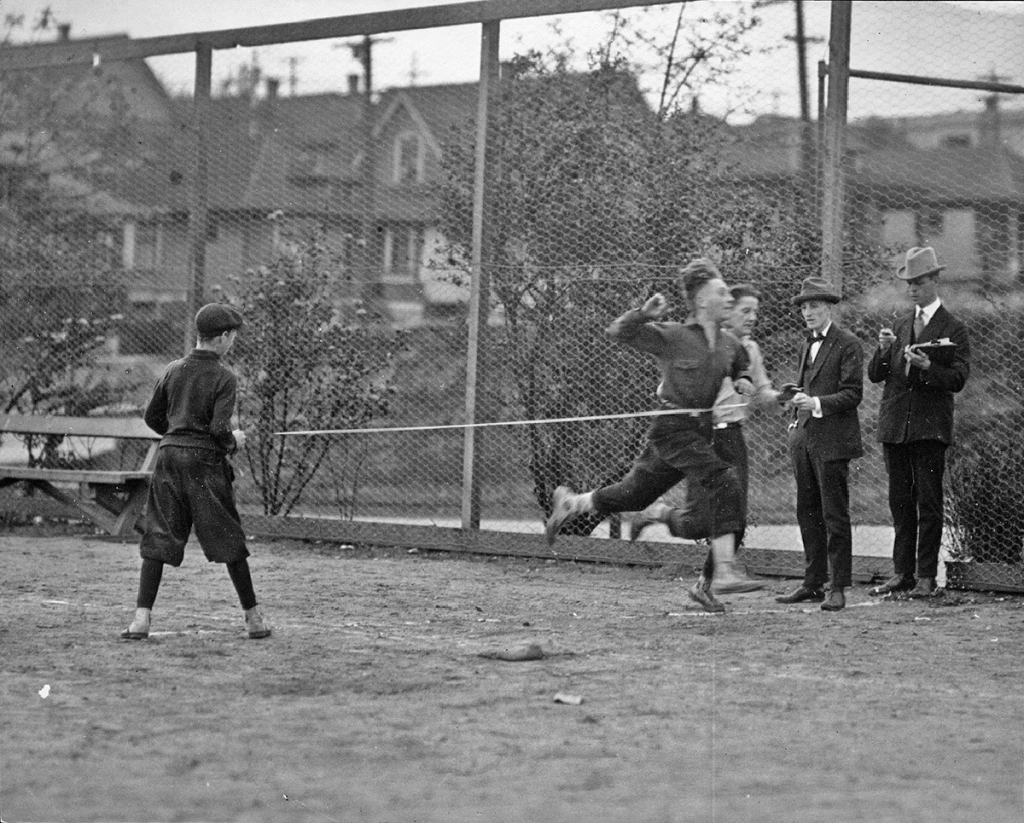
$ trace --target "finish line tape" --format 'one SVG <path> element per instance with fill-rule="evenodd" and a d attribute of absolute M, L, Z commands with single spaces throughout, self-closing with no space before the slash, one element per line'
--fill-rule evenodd
<path fill-rule="evenodd" d="M 289 431 L 273 432 L 271 436 L 301 436 L 351 434 L 364 434 L 425 431 L 440 430 L 531 425 L 595 421 L 684 414 L 693 416 L 711 411 L 711 409 L 668 409 L 654 411 L 558 418 L 453 424 L 421 426 L 315 430 Z M 746 402 L 716 406 L 716 410 L 746 407 Z"/>

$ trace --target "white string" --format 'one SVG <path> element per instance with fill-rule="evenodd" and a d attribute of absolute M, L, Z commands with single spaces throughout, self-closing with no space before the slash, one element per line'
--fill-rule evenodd
<path fill-rule="evenodd" d="M 282 436 L 344 434 L 363 434 L 397 432 L 405 432 L 526 425 L 578 422 L 684 414 L 694 416 L 712 411 L 712 409 L 689 409 L 676 408 L 671 409 L 603 415 L 557 418 L 435 425 L 423 426 L 311 430 L 273 432 L 271 436 Z M 745 407 L 746 403 L 716 405 L 714 409 L 726 409 Z"/>

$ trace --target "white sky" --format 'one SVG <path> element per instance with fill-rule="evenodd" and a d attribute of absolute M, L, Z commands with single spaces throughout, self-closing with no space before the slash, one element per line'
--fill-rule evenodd
<path fill-rule="evenodd" d="M 993 72 L 1008 83 L 1024 84 L 1024 2 L 907 2 L 854 0 L 852 63 L 853 68 L 975 80 Z M 123 33 L 136 38 L 295 21 L 454 2 L 447 0 L 0 0 L 0 15 L 24 14 L 27 26 L 49 5 L 57 22 L 71 23 L 73 38 Z M 785 37 L 795 33 L 794 3 L 781 1 L 758 10 L 763 22 L 754 41 L 759 48 L 774 47 L 774 53 L 747 58 L 733 81 L 701 93 L 703 108 L 719 115 L 751 99 L 750 113 L 799 114 L 795 45 Z M 422 85 L 476 80 L 479 60 L 479 25 L 396 33 L 374 48 L 374 79 L 376 88 L 414 83 Z M 293 70 L 297 94 L 346 89 L 346 75 L 360 71 L 348 48 L 338 41 L 313 41 L 257 49 L 255 57 L 264 73 L 282 79 L 282 94 L 288 94 Z M 854 80 L 851 85 L 850 116 L 914 114 L 980 108 L 980 93 Z M 563 33 L 583 48 L 595 43 L 605 28 L 599 13 L 503 23 L 501 57 L 529 48 L 549 46 L 559 41 L 550 26 L 557 19 Z M 809 43 L 808 62 L 812 113 L 816 106 L 817 62 L 827 58 L 830 3 L 826 0 L 806 0 L 805 11 L 806 35 L 823 41 Z M 192 89 L 194 58 L 187 56 L 151 58 L 151 67 L 172 92 Z M 214 86 L 240 64 L 255 59 L 251 49 L 214 53 Z M 686 20 L 719 6 L 737 6 L 735 0 L 705 0 L 687 9 Z M 679 9 L 673 3 L 663 12 L 652 11 L 651 25 L 661 18 L 667 28 Z M 1008 99 L 1006 105 L 1024 106 L 1024 99 Z M 27 31 L 15 35 L 19 41 L 29 36 Z"/>

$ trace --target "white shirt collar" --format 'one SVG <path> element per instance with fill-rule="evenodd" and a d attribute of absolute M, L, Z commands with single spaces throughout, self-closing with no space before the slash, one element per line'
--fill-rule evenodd
<path fill-rule="evenodd" d="M 941 300 L 937 297 L 933 302 L 923 307 L 915 307 L 915 318 L 919 312 L 926 326 L 941 304 Z"/>

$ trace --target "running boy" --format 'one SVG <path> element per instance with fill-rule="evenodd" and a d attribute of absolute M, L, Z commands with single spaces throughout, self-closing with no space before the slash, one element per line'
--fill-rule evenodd
<path fill-rule="evenodd" d="M 249 638 L 258 639 L 271 635 L 257 604 L 247 560 L 249 554 L 232 490 L 233 471 L 226 457 L 244 444 L 244 432 L 230 429 L 235 407 L 237 379 L 219 360 L 231 347 L 243 322 L 241 314 L 230 306 L 214 303 L 203 306 L 196 315 L 197 345 L 189 355 L 171 363 L 158 383 L 143 417 L 148 426 L 162 436 L 147 502 L 144 533 L 140 545 L 142 564 L 135 617 L 120 637 L 131 641 L 148 637 L 152 610 L 166 563 L 178 567 L 184 558 L 184 549 L 192 527 L 208 561 L 224 563 L 244 609 Z"/>

